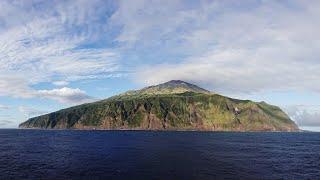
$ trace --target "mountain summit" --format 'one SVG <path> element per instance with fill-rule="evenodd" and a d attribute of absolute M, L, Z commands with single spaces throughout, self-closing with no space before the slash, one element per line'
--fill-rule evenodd
<path fill-rule="evenodd" d="M 295 123 L 277 106 L 270 105 L 264 102 L 255 102 L 248 100 L 240 100 L 227 97 L 212 93 L 195 85 L 179 80 L 173 80 L 162 84 L 147 87 L 140 90 L 132 91 L 100 101 L 76 106 L 30 119 L 20 125 L 21 128 L 65 129 L 108 129 L 118 130 L 122 129 L 141 130 L 194 130 L 217 131 L 295 131 L 299 130 Z"/>
<path fill-rule="evenodd" d="M 199 87 L 193 84 L 179 80 L 172 80 L 161 84 L 147 87 L 140 90 L 129 91 L 120 95 L 128 95 L 147 94 L 175 94 L 188 92 L 201 93 L 208 94 L 211 92 L 207 90 Z"/>

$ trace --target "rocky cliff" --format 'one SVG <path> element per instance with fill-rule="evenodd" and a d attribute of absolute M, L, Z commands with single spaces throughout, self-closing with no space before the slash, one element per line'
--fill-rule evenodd
<path fill-rule="evenodd" d="M 155 86 L 151 86 L 137 91 L 130 91 L 108 99 L 92 103 L 80 105 L 37 117 L 32 118 L 21 124 L 20 128 L 68 129 L 116 129 L 155 130 L 194 130 L 217 131 L 296 131 L 299 129 L 291 119 L 278 107 L 270 105 L 264 102 L 255 102 L 248 100 L 242 100 L 234 99 L 212 93 L 197 86 L 181 81 L 172 81 Z"/>

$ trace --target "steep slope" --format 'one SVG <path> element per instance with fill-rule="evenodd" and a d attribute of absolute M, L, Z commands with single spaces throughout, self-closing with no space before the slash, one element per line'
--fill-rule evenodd
<path fill-rule="evenodd" d="M 142 90 L 129 91 L 119 95 L 128 95 L 155 94 L 175 94 L 187 92 L 191 92 L 208 94 L 211 92 L 209 91 L 192 84 L 179 80 L 171 80 L 171 81 L 161 84 L 155 86 L 151 86 L 141 89 Z"/>
<path fill-rule="evenodd" d="M 210 92 L 196 86 L 180 81 L 170 81 L 170 82 L 155 86 L 150 87 L 113 97 L 105 100 L 73 107 L 30 119 L 20 125 L 21 128 L 68 129 L 136 129 L 159 130 L 196 130 L 219 131 L 296 131 L 298 129 L 294 122 L 279 108 L 263 102 L 258 103 L 247 100 L 239 100 L 226 97 L 216 94 L 211 94 Z"/>

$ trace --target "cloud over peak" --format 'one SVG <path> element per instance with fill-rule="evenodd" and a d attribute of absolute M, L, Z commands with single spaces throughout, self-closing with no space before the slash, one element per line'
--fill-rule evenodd
<path fill-rule="evenodd" d="M 249 93 L 274 90 L 303 90 L 320 92 L 320 85 L 318 79 L 320 75 L 320 66 L 318 62 L 320 42 L 317 31 L 320 27 L 319 19 L 320 14 L 316 7 L 320 6 L 318 1 L 246 1 L 242 2 L 228 1 L 197 1 L 192 6 L 188 6 L 182 1 L 174 1 L 174 3 L 167 3 L 163 1 L 149 2 L 140 1 L 136 4 L 123 3 L 123 12 L 119 11 L 114 17 L 118 23 L 122 23 L 124 28 L 119 39 L 133 45 L 135 50 L 145 52 L 143 56 L 148 57 L 148 53 L 157 55 L 161 60 L 153 64 L 146 62 L 144 66 L 138 68 L 136 77 L 138 81 L 147 84 L 154 84 L 174 79 L 179 79 L 203 83 L 213 90 L 217 90 L 221 92 L 230 92 Z M 145 51 L 146 47 L 154 51 Z M 167 54 L 165 58 L 158 54 Z M 140 25 L 135 27 L 135 23 Z"/>

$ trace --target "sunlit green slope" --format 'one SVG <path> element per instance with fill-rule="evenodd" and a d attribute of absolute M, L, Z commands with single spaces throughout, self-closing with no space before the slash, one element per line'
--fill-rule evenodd
<path fill-rule="evenodd" d="M 238 100 L 212 93 L 197 86 L 181 81 L 172 81 L 155 86 L 148 87 L 137 91 L 130 91 L 120 95 L 112 97 L 108 99 L 92 103 L 80 105 L 30 119 L 20 125 L 21 128 L 68 129 L 128 129 L 151 130 L 195 130 L 218 131 L 297 131 L 298 129 L 294 122 L 279 108 L 268 104 L 264 102 L 254 102 L 247 100 Z"/>

